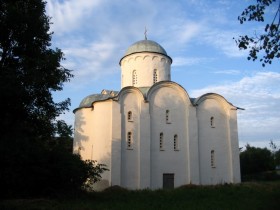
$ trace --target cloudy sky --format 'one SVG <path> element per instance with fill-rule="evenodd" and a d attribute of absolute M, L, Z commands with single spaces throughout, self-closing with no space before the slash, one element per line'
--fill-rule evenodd
<path fill-rule="evenodd" d="M 280 146 L 280 69 L 279 60 L 263 68 L 259 62 L 247 61 L 247 52 L 239 51 L 233 38 L 245 34 L 254 35 L 262 32 L 263 25 L 251 23 L 240 25 L 237 19 L 243 9 L 256 0 L 176 0 L 51 0 L 47 0 L 47 13 L 52 19 L 51 29 L 54 33 L 52 41 L 53 46 L 63 50 L 66 60 L 62 62 L 64 66 L 72 70 L 75 76 L 70 83 L 65 84 L 63 92 L 54 93 L 54 100 L 60 101 L 66 98 L 71 98 L 71 111 L 60 117 L 73 126 L 74 120 L 73 109 L 77 107 L 82 99 L 86 96 L 95 93 L 100 93 L 103 89 L 120 90 L 120 71 L 119 62 L 128 47 L 135 42 L 144 39 L 144 31 L 146 26 L 148 39 L 155 41 L 165 48 L 169 56 L 173 58 L 172 71 L 172 80 L 182 85 L 188 92 L 191 97 L 197 97 L 205 93 L 214 92 L 222 95 L 229 101 L 239 107 L 246 109 L 238 112 L 239 139 L 241 147 L 248 143 L 255 146 L 268 146 L 271 139 Z M 276 4 L 266 11 L 266 17 L 269 22 L 275 13 Z"/>

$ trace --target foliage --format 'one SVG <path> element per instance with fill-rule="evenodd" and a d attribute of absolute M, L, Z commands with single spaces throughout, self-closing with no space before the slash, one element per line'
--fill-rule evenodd
<path fill-rule="evenodd" d="M 196 186 L 192 185 L 188 186 L 184 186 L 173 190 L 125 190 L 121 188 L 114 188 L 114 190 L 108 190 L 101 192 L 84 193 L 74 194 L 64 194 L 52 199 L 43 198 L 37 199 L 32 199 L 8 200 L 0 201 L 0 209 L 21 209 L 19 210 L 30 209 L 77 209 L 81 210 L 86 209 L 197 209 L 195 210 L 204 209 L 240 209 L 279 209 L 280 186 L 280 182 L 266 182 L 262 183 L 246 183 L 235 185 L 203 186 Z"/>
<path fill-rule="evenodd" d="M 71 153 L 73 152 L 73 140 L 72 133 L 73 135 L 73 130 L 71 125 L 67 125 L 63 120 L 61 120 L 56 123 L 56 129 L 55 127 L 56 133 L 56 135 L 50 143 L 50 145 L 54 146 L 55 145 L 62 147 L 64 149 L 65 149 Z"/>
<path fill-rule="evenodd" d="M 0 9 L 0 82 L 1 101 L 0 106 L 1 110 L 5 110 L 1 116 L 0 124 L 2 137 L 9 140 L 23 136 L 28 136 L 29 139 L 46 141 L 53 137 L 55 132 L 55 118 L 68 109 L 70 102 L 69 98 L 59 103 L 55 103 L 52 98 L 52 91 L 60 91 L 63 87 L 63 83 L 68 81 L 73 76 L 69 70 L 61 66 L 60 62 L 64 59 L 61 49 L 50 49 L 51 34 L 49 31 L 49 23 L 50 19 L 45 13 L 45 2 L 38 0 L 19 0 L 13 1 L 5 0 L 1 0 Z"/>
<path fill-rule="evenodd" d="M 270 140 L 270 143 L 269 143 L 271 150 L 274 160 L 274 165 L 278 167 L 280 166 L 280 148 L 278 148 L 278 146 L 272 141 L 274 140 Z"/>
<path fill-rule="evenodd" d="M 10 152 L 10 154 L 5 153 L 3 157 L 7 158 L 1 161 L 0 186 L 1 184 L 0 192 L 3 197 L 20 197 L 33 196 L 52 195 L 68 191 L 79 191 L 83 185 L 89 178 L 92 179 L 92 183 L 98 181 L 102 172 L 107 169 L 101 164 L 97 164 L 93 161 L 82 161 L 79 155 L 75 155 L 66 150 L 63 146 L 59 144 L 52 146 L 52 150 L 47 149 L 39 145 L 34 144 L 30 144 L 26 146 L 20 145 Z"/>
<path fill-rule="evenodd" d="M 87 160 L 83 163 L 85 163 L 85 176 L 83 180 L 83 189 L 87 190 L 88 191 L 93 191 L 92 186 L 93 188 L 93 184 L 101 180 L 101 175 L 104 171 L 108 171 L 105 164 L 100 164 L 95 161 L 91 160 Z"/>
<path fill-rule="evenodd" d="M 243 35 L 245 36 L 239 36 L 239 39 L 235 39 L 239 49 L 249 49 L 249 53 L 248 60 L 252 60 L 254 61 L 258 59 L 258 56 L 260 53 L 263 56 L 259 59 L 262 64 L 263 68 L 267 63 L 271 64 L 273 59 L 280 59 L 280 30 L 279 26 L 280 22 L 280 1 L 272 21 L 266 24 L 264 28 L 264 32 L 261 34 L 256 34 L 253 36 Z M 251 21 L 264 22 L 265 20 L 265 12 L 268 7 L 272 7 L 276 0 L 256 0 L 256 4 L 249 5 L 242 13 L 238 18 L 241 25 L 247 21 Z M 261 53 L 261 52 L 265 53 L 263 55 Z"/>
<path fill-rule="evenodd" d="M 246 146 L 246 150 L 240 153 L 240 160 L 241 172 L 242 176 L 250 174 L 253 174 L 262 172 L 275 169 L 274 168 L 274 160 L 271 151 L 266 148 L 258 148 L 251 146 L 248 143 Z"/>
<path fill-rule="evenodd" d="M 277 151 L 276 151 L 274 155 L 275 155 L 275 164 L 278 166 L 280 166 L 280 149 Z"/>
<path fill-rule="evenodd" d="M 1 145 L 0 150 L 0 194 L 7 197 L 38 195 L 37 196 L 49 194 L 59 191 L 79 189 L 88 177 L 97 176 L 102 172 L 99 166 L 81 160 L 80 156 L 72 154 L 72 128 L 62 121 L 56 120 L 58 116 L 68 110 L 70 103 L 69 98 L 61 102 L 55 102 L 52 97 L 53 91 L 61 91 L 64 83 L 69 81 L 73 76 L 70 70 L 65 68 L 60 63 L 65 58 L 61 50 L 51 48 L 50 18 L 45 13 L 46 2 L 41 0 L 0 0 L 0 91 L 1 99 L 0 108 L 2 112 L 0 116 Z"/>

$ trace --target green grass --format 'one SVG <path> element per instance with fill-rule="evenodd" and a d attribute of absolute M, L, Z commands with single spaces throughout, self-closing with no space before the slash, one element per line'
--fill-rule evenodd
<path fill-rule="evenodd" d="M 141 190 L 131 191 L 120 188 L 114 188 L 108 189 L 102 192 L 83 193 L 75 195 L 74 194 L 60 195 L 56 198 L 48 199 L 44 198 L 40 199 L 26 199 L 4 200 L 0 201 L 0 209 L 21 209 L 25 210 L 40 209 L 65 209 L 69 210 L 73 209 L 78 210 L 89 209 L 87 210 L 96 209 L 141 209 L 145 210 L 152 209 L 213 209 L 247 209 L 262 209 L 266 210 L 273 209 L 280 209 L 280 181 L 275 182 L 270 182 L 244 183 L 236 185 L 202 186 L 185 186 L 172 190 L 158 190 L 154 191 L 148 190 Z"/>

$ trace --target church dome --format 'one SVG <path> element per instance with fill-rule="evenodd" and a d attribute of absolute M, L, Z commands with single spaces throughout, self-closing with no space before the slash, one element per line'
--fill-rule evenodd
<path fill-rule="evenodd" d="M 145 52 L 153 52 L 165 55 L 167 55 L 166 51 L 165 50 L 162 46 L 155 42 L 150 40 L 141 40 L 131 45 L 127 50 L 124 56 L 127 56 L 134 53 Z"/>
<path fill-rule="evenodd" d="M 155 83 L 161 81 L 167 81 L 171 80 L 170 69 L 172 62 L 172 58 L 168 56 L 165 50 L 161 45 L 154 41 L 149 40 L 145 40 L 147 39 L 136 42 L 128 47 L 124 55 L 120 60 L 119 65 L 121 66 L 122 76 L 121 74 L 122 82 L 122 88 L 127 86 L 144 87 L 151 87 Z"/>
<path fill-rule="evenodd" d="M 124 59 L 125 57 L 135 53 L 148 52 L 156 53 L 161 54 L 168 57 L 172 64 L 172 59 L 171 57 L 167 55 L 167 53 L 163 47 L 161 45 L 154 41 L 150 40 L 140 40 L 131 45 L 126 51 L 124 55 L 120 60 L 120 65 L 123 58 Z"/>

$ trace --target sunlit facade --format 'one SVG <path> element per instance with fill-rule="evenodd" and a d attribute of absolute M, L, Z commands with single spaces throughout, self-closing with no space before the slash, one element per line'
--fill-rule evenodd
<path fill-rule="evenodd" d="M 228 102 L 223 96 L 213 93 L 207 93 L 197 98 L 191 98 L 183 87 L 171 80 L 171 69 L 172 59 L 158 43 L 148 40 L 142 40 L 130 46 L 120 61 L 121 73 L 121 88 L 118 92 L 104 89 L 100 94 L 90 95 L 83 99 L 79 107 L 74 110 L 75 118 L 74 152 L 80 154 L 83 159 L 90 159 L 106 164 L 109 170 L 102 175 L 102 181 L 96 184 L 93 188 L 100 190 L 110 186 L 117 185 L 131 189 L 146 189 L 172 188 L 187 184 L 210 185 L 226 183 L 240 183 L 239 153 L 237 119 L 237 107 Z"/>

